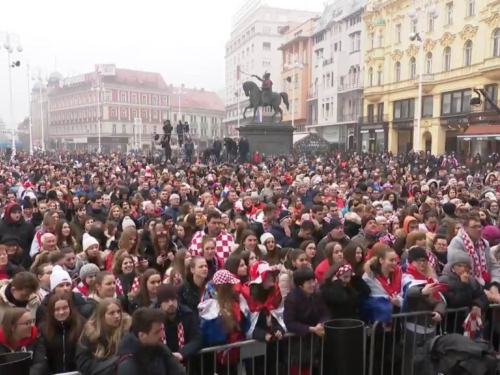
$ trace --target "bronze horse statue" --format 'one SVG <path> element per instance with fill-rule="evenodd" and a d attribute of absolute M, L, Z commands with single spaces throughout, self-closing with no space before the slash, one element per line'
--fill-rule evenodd
<path fill-rule="evenodd" d="M 288 111 L 289 107 L 288 95 L 286 92 L 276 93 L 278 92 L 273 92 L 269 103 L 262 103 L 262 91 L 255 82 L 251 81 L 247 81 L 243 83 L 243 88 L 246 97 L 249 97 L 249 105 L 244 109 L 243 118 L 246 118 L 246 113 L 247 109 L 254 108 L 254 113 L 253 118 L 254 122 L 255 120 L 258 107 L 272 107 L 274 111 L 272 117 L 273 121 L 277 113 L 280 113 L 280 123 L 283 119 L 283 112 L 280 107 L 282 99 Z"/>

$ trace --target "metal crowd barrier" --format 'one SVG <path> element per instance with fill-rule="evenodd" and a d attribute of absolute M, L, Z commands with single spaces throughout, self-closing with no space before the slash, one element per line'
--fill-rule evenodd
<path fill-rule="evenodd" d="M 298 337 L 292 334 L 286 334 L 282 340 L 266 343 L 252 340 L 205 348 L 187 364 L 186 368 L 189 375 L 279 375 L 283 374 L 298 375 L 324 375 L 324 360 L 328 358 L 329 353 L 325 353 L 325 340 L 313 335 Z M 450 333 L 463 333 L 462 323 L 469 312 L 469 308 L 448 309 L 440 324 L 434 324 L 434 328 L 420 333 L 410 330 L 413 317 L 423 319 L 425 327 L 432 318 L 432 312 L 421 312 L 393 314 L 390 323 L 385 324 L 378 322 L 366 327 L 365 347 L 363 353 L 359 353 L 359 358 L 364 360 L 365 375 L 413 375 L 413 359 L 418 344 L 439 334 Z M 491 305 L 487 311 L 489 324 L 483 339 L 489 340 L 496 348 L 500 348 L 500 305 Z M 57 375 L 80 375 L 77 371 Z M 497 339 L 496 347 L 493 339 Z"/>

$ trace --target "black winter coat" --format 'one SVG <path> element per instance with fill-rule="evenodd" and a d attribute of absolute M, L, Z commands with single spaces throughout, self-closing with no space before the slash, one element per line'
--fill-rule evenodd
<path fill-rule="evenodd" d="M 93 306 L 86 301 L 81 294 L 72 292 L 71 291 L 73 303 L 76 308 L 80 314 L 85 320 L 89 319 L 93 312 Z M 39 325 L 44 320 L 48 306 L 48 301 L 49 303 L 50 298 L 54 293 L 52 292 L 46 295 L 44 299 L 40 305 L 37 309 L 36 314 L 36 324 Z"/>
<path fill-rule="evenodd" d="M 55 374 L 76 371 L 76 351 L 77 341 L 70 341 L 71 331 L 67 324 L 63 323 L 60 324 L 55 332 L 54 336 L 49 339 L 46 333 L 46 323 L 44 322 L 39 326 L 40 331 L 46 350 L 46 356 L 50 373 Z M 80 338 L 81 330 L 76 337 Z M 82 329 L 84 322 L 82 317 Z"/>
<path fill-rule="evenodd" d="M 0 222 L 0 240 L 6 235 L 12 235 L 18 237 L 20 246 L 23 250 L 24 256 L 29 256 L 29 254 L 32 242 L 35 235 L 35 230 L 32 224 L 29 222 L 27 222 L 22 216 L 19 222 L 15 223 L 8 221 L 6 216 Z"/>
<path fill-rule="evenodd" d="M 32 337 L 29 339 L 23 340 L 25 344 L 13 350 L 7 342 L 0 340 L 0 355 L 3 354 L 15 352 L 33 352 L 33 356 L 30 368 L 29 375 L 42 375 L 46 375 L 48 370 L 46 356 L 46 352 L 45 347 L 43 343 L 43 339 L 38 333 L 35 327 L 32 328 Z M 16 374 L 19 375 L 28 375 L 28 374 Z M 4 375 L 1 370 L 0 373 Z M 9 375 L 11 374 L 4 374 Z"/>
<path fill-rule="evenodd" d="M 159 344 L 154 346 L 146 346 L 142 345 L 136 336 L 131 333 L 127 333 L 122 340 L 118 352 L 120 358 L 118 364 L 116 374 L 119 375 L 183 375 L 187 374 L 185 369 L 177 360 L 167 346 Z"/>
<path fill-rule="evenodd" d="M 90 206 L 89 206 L 86 213 L 87 213 L 87 215 L 93 218 L 94 218 L 94 220 L 102 222 L 104 224 L 106 223 L 107 219 L 107 215 L 105 211 L 101 209 L 102 210 L 95 210 Z"/>
<path fill-rule="evenodd" d="M 84 375 L 115 375 L 116 364 L 119 356 L 113 356 L 106 358 L 96 358 L 94 355 L 96 349 L 95 345 L 91 344 L 87 337 L 83 335 L 80 342 L 77 343 L 76 360 L 76 367 L 79 372 Z"/>
<path fill-rule="evenodd" d="M 333 319 L 355 319 L 359 317 L 359 293 L 350 285 L 344 287 L 341 280 L 337 280 L 333 281 L 329 280 L 325 280 L 325 283 L 320 286 L 320 290 L 326 305 Z"/>
<path fill-rule="evenodd" d="M 185 360 L 188 361 L 196 355 L 202 348 L 203 342 L 199 327 L 197 314 L 195 313 L 185 305 L 179 304 L 177 313 L 174 320 L 167 320 L 165 323 L 165 332 L 167 345 L 173 353 L 178 352 L 182 355 Z M 182 349 L 179 350 L 178 336 L 178 326 L 181 322 L 184 330 L 185 344 Z"/>
<path fill-rule="evenodd" d="M 188 307 L 192 311 L 198 311 L 198 306 L 201 300 L 202 293 L 204 290 L 204 288 L 201 290 L 195 285 L 192 278 L 187 277 L 181 285 L 178 290 L 178 294 L 179 302 L 184 305 Z"/>

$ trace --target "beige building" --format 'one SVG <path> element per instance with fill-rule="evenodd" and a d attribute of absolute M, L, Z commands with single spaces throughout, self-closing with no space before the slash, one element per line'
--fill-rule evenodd
<path fill-rule="evenodd" d="M 411 1 L 369 0 L 364 18 L 366 30 L 365 45 L 365 65 L 364 118 L 359 130 L 360 151 L 381 151 L 385 149 L 397 153 L 413 149 L 418 136 L 420 140 L 420 149 L 437 154 L 452 150 L 464 153 L 491 152 L 500 150 L 500 118 L 491 105 L 482 98 L 482 105 L 472 107 L 469 99 L 477 97 L 473 89 L 484 89 L 494 102 L 498 103 L 498 82 L 500 78 L 500 3 L 489 0 L 438 1 L 423 11 L 420 17 L 409 17 L 412 7 Z M 422 106 L 418 101 L 418 84 L 422 67 Z M 421 126 L 420 133 L 415 132 L 419 108 L 421 108 Z M 420 67 L 419 48 L 423 42 L 423 63 Z M 409 37 L 413 33 L 418 33 L 421 41 L 416 38 L 412 42 Z M 437 18 L 430 16 L 429 11 L 437 10 Z"/>

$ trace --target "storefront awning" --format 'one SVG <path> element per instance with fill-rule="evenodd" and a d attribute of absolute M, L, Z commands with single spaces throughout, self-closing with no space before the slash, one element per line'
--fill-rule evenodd
<path fill-rule="evenodd" d="M 500 140 L 500 125 L 497 124 L 493 125 L 472 125 L 468 127 L 464 134 L 458 136 L 459 139 L 467 141 L 470 140 Z"/>

